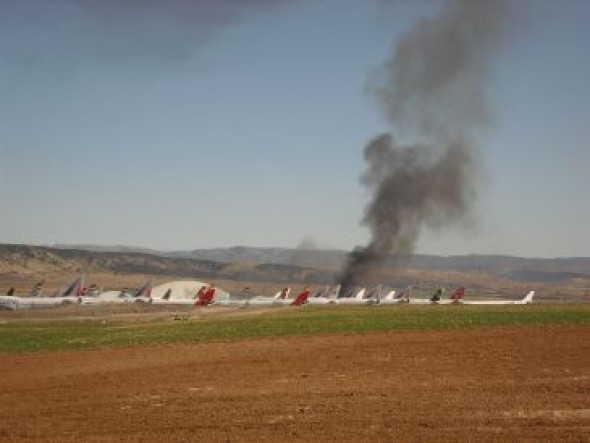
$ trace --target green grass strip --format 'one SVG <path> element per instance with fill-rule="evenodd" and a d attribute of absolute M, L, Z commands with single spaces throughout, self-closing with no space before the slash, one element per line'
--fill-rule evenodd
<path fill-rule="evenodd" d="M 590 305 L 528 305 L 524 306 L 399 306 L 311 307 L 270 310 L 256 315 L 196 317 L 187 321 L 161 320 L 150 323 L 136 323 L 122 320 L 106 322 L 97 320 L 79 321 L 63 321 L 8 322 L 0 325 L 0 353 L 16 353 L 63 349 L 79 349 L 103 347 L 120 347 L 166 343 L 217 341 L 231 341 L 251 338 L 293 336 L 338 333 L 366 333 L 384 331 L 436 330 L 508 326 L 542 325 L 590 325 Z"/>

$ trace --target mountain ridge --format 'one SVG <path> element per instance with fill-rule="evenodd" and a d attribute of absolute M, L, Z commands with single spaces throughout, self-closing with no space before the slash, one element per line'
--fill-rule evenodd
<path fill-rule="evenodd" d="M 336 249 L 301 249 L 293 248 L 237 246 L 226 248 L 209 248 L 180 251 L 164 251 L 145 248 L 137 248 L 125 246 L 64 245 L 53 245 L 57 249 L 75 249 L 104 252 L 144 253 L 164 257 L 203 260 L 224 263 L 279 264 L 294 266 L 318 266 L 341 267 L 346 261 L 349 252 Z M 574 278 L 590 278 L 590 257 L 530 258 L 496 254 L 477 254 L 444 256 L 424 254 L 415 254 L 410 256 L 390 257 L 385 265 L 389 267 L 397 266 L 403 269 L 428 269 L 479 272 L 490 272 L 497 274 L 517 275 L 514 270 L 532 270 L 538 272 L 569 273 Z"/>
<path fill-rule="evenodd" d="M 135 252 L 126 247 L 124 252 L 85 249 L 14 244 L 0 244 L 0 281 L 4 286 L 41 279 L 63 279 L 66 274 L 71 276 L 82 273 L 100 277 L 106 286 L 111 281 L 119 281 L 127 276 L 192 279 L 223 282 L 227 284 L 275 284 L 328 285 L 337 283 L 346 255 L 344 251 L 295 250 L 286 248 L 222 248 L 213 250 L 216 258 L 232 259 L 238 257 L 240 261 L 211 260 L 210 250 L 192 250 L 189 257 L 169 257 L 163 251 Z M 535 288 L 555 297 L 563 293 L 581 296 L 590 296 L 590 258 L 548 259 L 528 259 L 516 257 L 474 255 L 450 257 L 418 256 L 392 258 L 368 285 L 380 283 L 401 287 L 417 285 L 422 288 L 451 287 L 462 285 L 478 290 L 518 294 L 529 288 Z"/>

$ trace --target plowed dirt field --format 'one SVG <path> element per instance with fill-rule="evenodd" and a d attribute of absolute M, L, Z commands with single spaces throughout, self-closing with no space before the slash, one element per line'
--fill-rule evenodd
<path fill-rule="evenodd" d="M 0 441 L 197 441 L 201 442 L 368 441 L 590 441 L 590 326 L 576 327 L 525 327 L 433 332 L 397 332 L 351 335 L 335 335 L 208 343 L 163 345 L 129 348 L 50 352 L 0 356 Z"/>

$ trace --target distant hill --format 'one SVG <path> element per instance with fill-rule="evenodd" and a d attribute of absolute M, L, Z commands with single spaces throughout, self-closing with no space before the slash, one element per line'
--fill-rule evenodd
<path fill-rule="evenodd" d="M 239 248 L 195 250 L 184 252 L 157 251 L 126 247 L 62 246 L 58 247 L 0 244 L 0 285 L 3 291 L 16 285 L 21 291 L 37 280 L 47 281 L 47 287 L 60 285 L 65 277 L 84 272 L 94 281 L 105 287 L 122 287 L 149 275 L 161 280 L 181 278 L 211 281 L 236 291 L 245 284 L 257 286 L 259 290 L 269 290 L 278 284 L 322 286 L 336 282 L 348 255 L 345 251 L 304 250 L 277 248 Z M 555 300 L 590 300 L 590 258 L 534 259 L 513 257 L 480 255 L 447 257 L 419 255 L 408 257 L 391 257 L 389 262 L 370 284 L 383 283 L 399 287 L 412 286 L 422 295 L 442 286 L 448 287 L 467 286 L 471 292 L 481 292 L 496 296 L 517 296 L 529 289 L 537 289 L 540 299 L 548 301 Z"/>
<path fill-rule="evenodd" d="M 40 274 L 64 271 L 71 273 L 92 273 L 107 272 L 119 274 L 138 274 L 172 276 L 187 278 L 198 278 L 270 282 L 298 282 L 312 284 L 328 284 L 334 282 L 335 272 L 316 268 L 278 264 L 229 263 L 187 258 L 169 257 L 141 252 L 116 252 L 78 249 L 54 248 L 26 245 L 12 245 L 0 244 L 0 274 L 36 273 Z"/>
<path fill-rule="evenodd" d="M 346 261 L 349 252 L 338 250 L 299 249 L 279 248 L 264 248 L 237 246 L 229 248 L 197 249 L 186 251 L 161 251 L 123 246 L 59 245 L 50 250 L 75 250 L 105 253 L 110 259 L 111 266 L 115 266 L 114 258 L 118 257 L 117 266 L 131 267 L 131 262 L 137 263 L 137 259 L 122 261 L 125 254 L 138 254 L 146 260 L 146 256 L 152 257 L 153 264 L 156 269 L 177 267 L 182 272 L 188 267 L 196 270 L 207 269 L 214 274 L 230 273 L 237 263 L 241 265 L 241 271 L 232 271 L 242 275 L 260 276 L 269 275 L 276 278 L 284 273 L 286 279 L 301 275 L 309 277 L 320 268 L 322 277 L 317 276 L 313 277 L 314 282 L 333 281 Z M 434 256 L 417 254 L 403 257 L 390 257 L 387 267 L 402 270 L 475 273 L 489 275 L 496 278 L 517 282 L 530 282 L 553 283 L 566 282 L 572 279 L 590 279 L 590 257 L 540 259 L 497 255 Z M 178 262 L 166 261 L 165 258 L 178 259 Z M 96 261 L 102 255 L 93 255 Z"/>

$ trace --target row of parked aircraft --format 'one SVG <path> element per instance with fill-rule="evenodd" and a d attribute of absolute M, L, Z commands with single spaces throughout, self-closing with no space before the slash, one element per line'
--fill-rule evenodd
<path fill-rule="evenodd" d="M 486 299 L 472 300 L 465 300 L 465 295 L 466 291 L 465 287 L 460 287 L 454 290 L 448 297 L 444 297 L 441 289 L 437 290 L 430 298 L 418 298 L 410 296 L 410 288 L 401 291 L 389 290 L 381 286 L 379 286 L 368 291 L 364 288 L 353 289 L 348 296 L 339 298 L 338 296 L 339 286 L 334 289 L 328 288 L 324 291 L 332 292 L 332 295 L 327 296 L 321 293 L 309 298 L 307 303 L 324 305 L 329 304 L 352 305 L 357 304 L 379 304 L 383 305 L 400 304 L 455 304 L 478 305 L 512 305 L 531 304 L 536 291 L 529 291 L 522 299 L 512 300 L 490 300 Z"/>
<path fill-rule="evenodd" d="M 465 300 L 465 287 L 456 288 L 449 296 L 445 296 L 442 289 L 437 290 L 430 298 L 412 298 L 410 288 L 401 291 L 391 290 L 381 285 L 369 290 L 362 288 L 352 288 L 342 295 L 340 286 L 327 286 L 313 295 L 307 287 L 294 298 L 290 298 L 291 288 L 287 286 L 272 296 L 252 296 L 247 287 L 243 293 L 233 296 L 222 290 L 206 283 L 197 281 L 184 281 L 170 282 L 154 288 L 153 279 L 149 279 L 140 287 L 135 290 L 109 291 L 99 291 L 93 287 L 89 290 L 84 285 L 84 276 L 79 276 L 73 282 L 49 296 L 41 295 L 42 285 L 36 285 L 31 296 L 16 296 L 11 289 L 7 295 L 0 296 L 0 308 L 12 310 L 44 308 L 73 303 L 84 305 L 92 305 L 141 302 L 162 305 L 180 305 L 236 307 L 323 305 L 362 305 L 375 304 L 379 305 L 408 304 L 454 304 L 477 305 L 518 305 L 531 303 L 536 291 L 530 291 L 520 300 Z"/>

